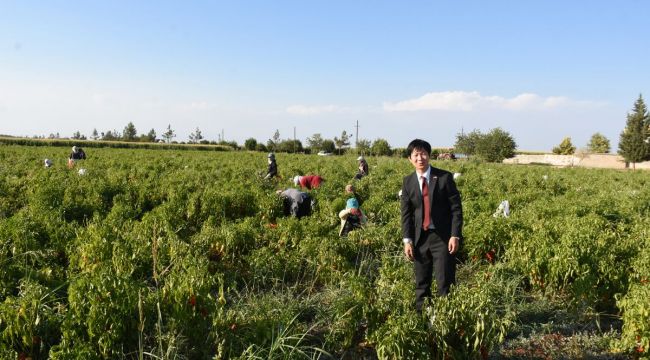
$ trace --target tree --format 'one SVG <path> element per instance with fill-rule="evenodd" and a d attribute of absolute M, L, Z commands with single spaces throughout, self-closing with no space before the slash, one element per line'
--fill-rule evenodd
<path fill-rule="evenodd" d="M 322 149 L 324 139 L 322 137 L 320 133 L 315 133 L 311 138 L 307 138 L 307 147 L 311 149 L 312 153 L 316 153 Z"/>
<path fill-rule="evenodd" d="M 576 147 L 572 144 L 571 139 L 570 137 L 565 137 L 560 144 L 552 149 L 553 154 L 566 155 L 571 155 L 575 153 Z"/>
<path fill-rule="evenodd" d="M 461 133 L 456 135 L 456 142 L 454 146 L 454 152 L 464 154 L 469 157 L 476 154 L 476 149 L 477 145 L 481 140 L 484 136 L 480 131 L 475 129 L 469 133 L 465 134 Z"/>
<path fill-rule="evenodd" d="M 608 139 L 603 135 L 599 133 L 592 134 L 592 136 L 587 146 L 588 151 L 592 153 L 610 153 L 610 143 Z"/>
<path fill-rule="evenodd" d="M 377 156 L 389 156 L 392 154 L 392 150 L 387 140 L 379 138 L 372 143 L 371 150 L 372 153 Z"/>
<path fill-rule="evenodd" d="M 627 119 L 626 126 L 620 136 L 619 145 L 619 154 L 624 158 L 626 162 L 633 164 L 633 168 L 635 168 L 635 163 L 648 159 L 650 155 L 650 146 L 649 142 L 650 132 L 650 116 L 641 94 L 639 97 L 634 105 L 633 111 L 627 115 Z"/>
<path fill-rule="evenodd" d="M 480 138 L 480 139 L 476 145 L 475 151 L 477 156 L 483 160 L 489 162 L 502 162 L 504 159 L 513 157 L 515 155 L 516 143 L 511 135 L 507 132 L 497 127 L 492 130 Z"/>
<path fill-rule="evenodd" d="M 336 147 L 334 141 L 329 139 L 325 139 L 324 141 L 323 139 L 321 150 L 329 153 L 333 153 L 334 152 Z"/>
<path fill-rule="evenodd" d="M 107 141 L 115 141 L 120 139 L 121 137 L 118 131 L 116 130 L 108 130 L 107 132 L 102 135 L 102 140 Z"/>
<path fill-rule="evenodd" d="M 254 138 L 249 138 L 245 140 L 244 146 L 246 150 L 252 151 L 256 150 L 258 144 L 256 139 Z"/>
<path fill-rule="evenodd" d="M 129 122 L 125 127 L 123 131 L 123 140 L 126 141 L 135 141 L 137 136 L 137 132 L 135 127 L 133 123 Z"/>
<path fill-rule="evenodd" d="M 238 150 L 239 148 L 239 147 L 236 141 L 232 140 L 230 141 L 222 140 L 217 143 L 218 145 L 227 146 L 228 146 L 234 149 L 234 150 Z"/>
<path fill-rule="evenodd" d="M 170 143 L 175 136 L 176 136 L 174 131 L 171 129 L 171 125 L 169 124 L 166 131 L 162 134 L 163 139 L 165 139 L 165 142 Z"/>
<path fill-rule="evenodd" d="M 266 146 L 262 143 L 257 143 L 255 150 L 263 152 L 267 152 L 268 150 Z"/>
<path fill-rule="evenodd" d="M 340 138 L 334 137 L 334 142 L 338 151 L 339 155 L 341 154 L 341 150 L 346 147 L 350 145 L 350 144 L 349 140 L 351 136 L 350 134 L 349 136 L 345 130 L 343 130 Z"/>
<path fill-rule="evenodd" d="M 478 130 L 474 130 L 467 134 L 457 134 L 456 141 L 454 148 L 455 152 L 464 154 L 468 156 L 475 156 L 483 161 L 492 162 L 500 162 L 507 158 L 513 157 L 517 146 L 512 136 L 507 132 L 499 128 L 494 128 L 484 135 Z"/>
<path fill-rule="evenodd" d="M 141 136 L 142 141 L 149 142 L 156 142 L 156 138 L 157 136 L 156 132 L 153 128 L 145 135 Z"/>
<path fill-rule="evenodd" d="M 91 137 L 93 140 L 97 140 L 99 137 L 99 135 L 96 128 L 94 128 L 92 132 Z"/>
<path fill-rule="evenodd" d="M 366 154 L 370 151 L 371 145 L 371 141 L 367 139 L 359 139 L 357 142 L 356 146 L 356 150 L 358 154 Z"/>
<path fill-rule="evenodd" d="M 77 131 L 73 134 L 72 139 L 79 140 L 86 140 L 86 136 L 81 134 L 80 131 Z"/>
<path fill-rule="evenodd" d="M 192 143 L 196 143 L 200 142 L 203 138 L 202 134 L 199 128 L 197 127 L 195 131 L 189 135 L 189 142 Z"/>
<path fill-rule="evenodd" d="M 289 153 L 302 152 L 303 150 L 302 143 L 298 140 L 288 139 L 280 142 L 276 144 L 276 151 Z"/>
<path fill-rule="evenodd" d="M 267 141 L 267 146 L 268 150 L 273 151 L 277 151 L 276 149 L 280 141 L 280 134 L 278 129 L 277 128 L 272 138 Z"/>

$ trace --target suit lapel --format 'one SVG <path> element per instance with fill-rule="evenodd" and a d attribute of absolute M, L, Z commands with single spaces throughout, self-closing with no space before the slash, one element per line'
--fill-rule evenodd
<path fill-rule="evenodd" d="M 421 192 L 420 191 L 419 179 L 416 172 L 414 172 L 411 179 L 411 188 L 412 186 L 413 190 L 417 190 L 417 192 L 413 192 L 415 193 L 413 194 Z"/>
<path fill-rule="evenodd" d="M 437 185 L 437 180 L 438 180 L 437 176 L 431 176 L 430 180 L 429 181 L 429 185 L 428 187 L 430 199 L 433 196 L 435 188 Z"/>
<path fill-rule="evenodd" d="M 428 188 L 429 195 L 430 209 L 434 208 L 433 207 L 433 201 L 435 189 L 437 185 L 437 182 L 438 178 L 433 172 L 433 168 L 431 168 L 429 181 Z"/>

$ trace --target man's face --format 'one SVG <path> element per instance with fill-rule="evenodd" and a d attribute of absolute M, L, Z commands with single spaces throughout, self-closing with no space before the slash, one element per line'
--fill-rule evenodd
<path fill-rule="evenodd" d="M 416 171 L 421 173 L 427 170 L 429 163 L 429 154 L 423 149 L 414 149 L 410 155 L 409 154 L 409 159 L 412 165 L 415 167 Z"/>

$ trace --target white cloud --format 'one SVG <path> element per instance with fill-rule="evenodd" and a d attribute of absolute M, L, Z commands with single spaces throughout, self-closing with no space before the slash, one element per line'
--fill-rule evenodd
<path fill-rule="evenodd" d="M 544 110 L 562 107 L 577 106 L 598 106 L 603 105 L 595 102 L 570 100 L 569 98 L 556 96 L 544 97 L 531 93 L 523 93 L 511 98 L 507 98 L 499 96 L 484 96 L 475 91 L 471 92 L 459 91 L 446 91 L 444 92 L 430 92 L 418 98 L 405 100 L 393 103 L 388 101 L 383 104 L 383 110 L 390 112 L 432 110 L 455 111 L 467 112 L 482 109 L 501 109 L 517 111 L 526 110 Z"/>

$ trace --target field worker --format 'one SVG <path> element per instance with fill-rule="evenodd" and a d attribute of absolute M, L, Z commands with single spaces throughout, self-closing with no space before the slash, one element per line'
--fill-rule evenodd
<path fill-rule="evenodd" d="M 463 217 L 460 194 L 453 179 L 453 175 L 449 172 L 429 166 L 431 147 L 425 140 L 415 139 L 407 147 L 408 158 L 415 171 L 403 179 L 401 202 L 401 222 L 405 256 L 414 263 L 414 268 L 416 287 L 416 311 L 421 312 L 425 299 L 432 296 L 431 289 L 432 276 L 435 271 L 438 296 L 448 295 L 451 285 L 455 283 L 456 263 L 456 256 L 461 245 Z"/>
<path fill-rule="evenodd" d="M 339 212 L 339 217 L 341 220 L 341 225 L 339 233 L 339 236 L 343 237 L 347 236 L 349 232 L 353 230 L 361 227 L 367 222 L 367 218 L 361 210 L 358 202 L 356 198 L 352 197 L 347 200 L 345 209 Z"/>
<path fill-rule="evenodd" d="M 53 164 L 53 162 L 49 159 L 46 158 L 44 161 L 44 166 L 47 168 L 51 167 Z"/>
<path fill-rule="evenodd" d="M 368 175 L 368 165 L 364 157 L 360 155 L 357 159 L 358 163 L 358 171 L 354 178 L 358 180 L 359 180 L 364 176 Z"/>
<path fill-rule="evenodd" d="M 279 189 L 277 192 L 283 200 L 283 212 L 286 217 L 290 215 L 300 219 L 301 217 L 309 215 L 311 211 L 312 200 L 309 194 L 305 193 L 293 188 L 289 188 L 283 191 Z"/>
<path fill-rule="evenodd" d="M 361 197 L 357 194 L 353 185 L 349 184 L 347 184 L 345 188 L 345 192 L 346 196 L 356 198 L 360 206 L 361 204 L 362 206 L 363 201 Z"/>
<path fill-rule="evenodd" d="M 267 157 L 268 161 L 268 168 L 267 173 L 264 179 L 270 179 L 276 176 L 277 176 L 277 166 L 274 153 L 269 153 Z"/>
<path fill-rule="evenodd" d="M 68 159 L 68 168 L 73 168 L 76 160 L 82 160 L 86 159 L 86 155 L 84 151 L 80 148 L 76 146 L 73 146 L 70 155 Z"/>
<path fill-rule="evenodd" d="M 71 159 L 75 161 L 78 160 L 84 160 L 86 159 L 86 155 L 82 148 L 76 146 L 72 146 L 72 151 L 69 157 L 69 159 Z"/>
<path fill-rule="evenodd" d="M 324 180 L 323 178 L 317 175 L 310 175 L 306 176 L 296 176 L 293 178 L 293 182 L 295 185 L 299 185 L 303 188 L 310 189 L 308 190 L 314 189 L 319 187 Z"/>

